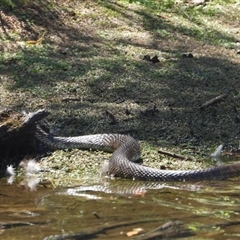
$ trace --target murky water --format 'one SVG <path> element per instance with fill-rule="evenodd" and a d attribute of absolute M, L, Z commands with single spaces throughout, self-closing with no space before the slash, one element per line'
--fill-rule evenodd
<path fill-rule="evenodd" d="M 54 190 L 47 186 L 41 185 L 34 191 L 27 190 L 23 187 L 16 184 L 7 185 L 6 179 L 0 179 L 0 239 L 24 239 L 163 239 L 179 238 L 190 239 L 240 239 L 240 187 L 239 178 L 226 181 L 221 181 L 190 183 L 166 183 L 162 184 L 117 180 L 110 181 L 88 186 L 79 186 Z M 170 227 L 158 228 L 167 222 Z M 65 236 L 70 233 L 72 238 Z M 126 236 L 136 233 L 139 235 Z"/>

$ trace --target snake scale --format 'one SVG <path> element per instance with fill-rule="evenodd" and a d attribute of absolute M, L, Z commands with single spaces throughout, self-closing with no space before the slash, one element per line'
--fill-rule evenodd
<path fill-rule="evenodd" d="M 138 142 L 129 135 L 115 134 L 99 134 L 71 137 L 64 137 L 52 136 L 46 132 L 39 126 L 37 126 L 35 136 L 40 142 L 53 149 L 72 149 L 76 148 L 81 149 L 88 149 L 105 151 L 109 152 L 113 152 L 109 162 L 109 169 L 108 174 L 118 177 L 140 180 L 159 181 L 196 181 L 201 180 L 224 179 L 240 175 L 240 162 L 230 164 L 226 164 L 209 168 L 196 170 L 161 170 L 137 164 L 138 163 L 133 162 L 140 158 L 141 151 Z"/>

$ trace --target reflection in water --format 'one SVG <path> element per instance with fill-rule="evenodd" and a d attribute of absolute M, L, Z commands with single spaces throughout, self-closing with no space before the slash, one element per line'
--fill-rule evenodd
<path fill-rule="evenodd" d="M 160 182 L 135 181 L 123 180 L 118 180 L 118 181 L 103 179 L 102 182 L 94 185 L 92 184 L 88 186 L 84 185 L 75 187 L 70 187 L 65 190 L 59 192 L 59 194 L 77 196 L 81 196 L 92 199 L 92 195 L 88 193 L 98 194 L 98 192 L 102 192 L 110 194 L 116 194 L 124 196 L 132 197 L 137 196 L 144 196 L 149 189 L 153 190 L 168 189 L 166 188 L 173 189 L 179 189 L 193 191 L 199 191 L 203 185 L 197 184 L 184 184 L 182 183 L 178 185 L 173 183 L 171 185 L 166 183 Z"/>
<path fill-rule="evenodd" d="M 27 190 L 28 188 L 31 190 L 36 190 L 37 185 L 40 183 L 40 179 L 38 175 L 37 174 L 41 171 L 40 166 L 35 160 L 31 159 L 29 160 L 24 160 L 20 162 L 19 167 L 21 167 L 23 170 L 24 175 L 23 178 L 22 182 L 19 184 L 25 187 Z M 17 174 L 15 168 L 14 169 L 12 165 L 9 166 L 8 165 L 6 171 L 7 183 L 11 185 L 15 180 Z"/>
<path fill-rule="evenodd" d="M 97 239 L 153 239 L 155 238 L 143 238 L 147 232 L 157 234 L 156 240 L 165 235 L 167 231 L 152 231 L 160 228 L 166 223 L 173 223 L 169 229 L 170 233 L 179 238 L 190 239 L 239 239 L 240 216 L 239 179 L 224 181 L 201 182 L 195 183 L 167 183 L 143 182 L 124 180 L 117 180 L 99 181 L 86 185 L 57 189 L 53 189 L 49 186 L 39 185 L 36 191 L 30 191 L 20 184 L 7 185 L 6 179 L 1 179 L 0 184 L 0 238 L 9 240 L 18 239 L 20 235 L 22 239 L 54 239 L 50 236 L 57 236 L 61 239 L 71 239 L 66 237 L 71 233 L 72 239 Z M 127 234 L 135 232 L 135 229 L 142 229 L 137 236 L 127 237 Z M 78 234 L 89 234 L 83 238 Z M 178 226 L 173 224 L 181 222 Z"/>
<path fill-rule="evenodd" d="M 7 166 L 6 173 L 7 179 L 7 183 L 11 185 L 14 181 L 15 179 L 16 172 L 15 171 L 15 167 L 14 169 L 12 165 L 8 165 L 10 166 Z"/>
<path fill-rule="evenodd" d="M 36 190 L 37 185 L 40 183 L 40 178 L 36 175 L 28 174 L 30 175 L 26 175 L 24 179 L 22 180 L 24 181 L 21 181 L 20 185 L 24 186 L 27 190 L 29 188 L 31 191 Z"/>

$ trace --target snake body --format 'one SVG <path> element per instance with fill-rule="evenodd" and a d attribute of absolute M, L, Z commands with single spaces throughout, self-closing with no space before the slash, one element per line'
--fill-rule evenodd
<path fill-rule="evenodd" d="M 71 137 L 64 137 L 52 136 L 47 133 L 38 126 L 34 137 L 47 146 L 54 149 L 72 149 L 76 148 L 81 149 L 88 149 L 105 151 L 109 152 L 113 152 L 109 162 L 109 169 L 108 174 L 118 177 L 140 180 L 159 181 L 196 181 L 201 180 L 224 179 L 240 175 L 240 162 L 213 167 L 204 169 L 194 170 L 161 170 L 137 164 L 138 163 L 133 162 L 140 158 L 141 151 L 138 143 L 135 139 L 128 135 L 116 134 L 99 134 Z"/>

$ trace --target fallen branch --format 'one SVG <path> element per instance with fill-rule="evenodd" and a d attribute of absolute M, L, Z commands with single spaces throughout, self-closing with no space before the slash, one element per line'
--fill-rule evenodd
<path fill-rule="evenodd" d="M 211 105 L 212 105 L 218 102 L 224 98 L 226 98 L 228 95 L 228 93 L 224 93 L 226 94 L 223 94 L 211 99 L 200 106 L 200 110 L 202 110 L 210 106 Z"/>
<path fill-rule="evenodd" d="M 11 149 L 11 153 L 13 153 L 12 149 L 16 149 L 22 150 L 24 149 L 29 150 L 28 147 L 33 144 L 33 138 L 37 121 L 44 119 L 44 118 L 50 114 L 47 110 L 43 109 L 33 112 L 27 114 L 22 112 L 22 113 L 15 112 L 8 108 L 1 108 L 0 111 L 0 153 L 8 151 Z"/>

